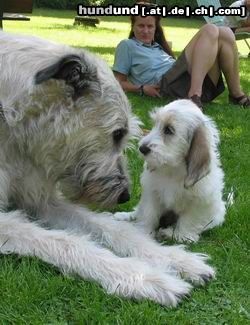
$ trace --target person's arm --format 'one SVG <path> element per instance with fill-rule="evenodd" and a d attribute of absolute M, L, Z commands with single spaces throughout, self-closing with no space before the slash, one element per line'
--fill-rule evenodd
<path fill-rule="evenodd" d="M 160 93 L 159 92 L 160 88 L 159 85 L 135 85 L 131 83 L 128 79 L 127 75 L 121 73 L 116 71 L 114 71 L 114 74 L 116 78 L 119 82 L 124 91 L 138 93 L 141 95 L 145 95 L 143 94 L 153 97 L 160 97 Z"/>
<path fill-rule="evenodd" d="M 127 75 L 121 73 L 116 71 L 114 71 L 114 74 L 116 78 L 119 82 L 124 91 L 134 92 L 137 93 L 141 93 L 141 85 L 135 85 L 131 83 L 128 79 Z"/>
<path fill-rule="evenodd" d="M 115 54 L 115 58 L 113 68 L 114 75 L 121 85 L 124 91 L 132 92 L 137 93 L 141 95 L 146 95 L 154 97 L 160 97 L 159 89 L 159 85 L 136 85 L 132 83 L 129 81 L 128 76 L 130 73 L 131 66 L 132 62 L 132 55 L 129 47 L 126 41 L 121 41 L 117 47 L 116 50 Z"/>

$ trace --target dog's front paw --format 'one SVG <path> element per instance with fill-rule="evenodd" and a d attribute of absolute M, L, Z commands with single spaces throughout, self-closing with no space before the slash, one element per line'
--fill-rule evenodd
<path fill-rule="evenodd" d="M 204 254 L 188 252 L 182 247 L 178 246 L 174 246 L 172 247 L 166 247 L 166 252 L 163 254 L 167 257 L 171 259 L 171 264 L 174 268 L 184 279 L 188 280 L 197 285 L 204 285 L 215 277 L 215 270 L 210 266 L 206 262 L 208 256 Z"/>
<path fill-rule="evenodd" d="M 206 255 L 197 253 L 188 252 L 181 246 L 158 246 L 154 251 L 148 252 L 144 250 L 140 257 L 142 259 L 157 269 L 162 269 L 165 273 L 174 272 L 186 280 L 190 281 L 196 285 L 203 285 L 215 277 L 215 272 L 213 268 L 206 263 L 206 261 L 208 258 Z"/>
<path fill-rule="evenodd" d="M 157 240 L 161 241 L 165 239 L 169 239 L 174 240 L 181 243 L 186 243 L 197 242 L 199 238 L 199 235 L 196 233 L 191 233 L 178 231 L 178 230 L 172 227 L 167 227 L 169 228 L 160 228 L 157 234 Z"/>
<path fill-rule="evenodd" d="M 132 212 L 118 212 L 114 214 L 114 216 L 115 220 L 122 221 L 134 221 L 136 219 L 134 213 Z"/>
<path fill-rule="evenodd" d="M 156 239 L 159 241 L 162 241 L 166 239 L 170 239 L 173 240 L 174 238 L 173 236 L 174 232 L 172 227 L 167 227 L 169 228 L 161 228 L 157 231 L 156 235 Z"/>
<path fill-rule="evenodd" d="M 131 297 L 139 300 L 144 299 L 148 299 L 155 302 L 165 306 L 174 307 L 179 303 L 181 299 L 189 295 L 192 286 L 188 283 L 174 276 L 162 272 L 147 266 L 140 270 L 135 271 L 134 269 L 137 263 L 136 262 L 127 269 L 126 278 L 114 278 L 111 284 L 107 288 L 108 292 L 111 293 L 117 294 L 124 297 Z"/>
<path fill-rule="evenodd" d="M 203 254 L 195 253 L 189 253 L 186 257 L 186 261 L 181 273 L 183 277 L 184 278 L 198 285 L 204 285 L 215 277 L 215 270 L 205 262 L 208 258 L 208 256 Z"/>
<path fill-rule="evenodd" d="M 179 302 L 184 298 L 189 296 L 192 286 L 188 283 L 177 277 L 170 275 L 162 273 L 157 274 L 155 271 L 152 273 L 146 274 L 142 286 L 139 290 L 139 292 L 143 292 L 143 294 L 147 298 L 160 304 L 171 307 L 176 307 Z"/>

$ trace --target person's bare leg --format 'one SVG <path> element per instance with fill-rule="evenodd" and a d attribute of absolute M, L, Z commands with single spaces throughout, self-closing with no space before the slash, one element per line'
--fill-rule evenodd
<path fill-rule="evenodd" d="M 189 92 L 188 97 L 195 95 L 201 96 L 202 92 L 202 85 L 205 77 L 207 73 L 211 70 L 211 78 L 214 83 L 217 84 L 219 76 L 219 70 L 217 60 L 219 44 L 219 29 L 216 25 L 206 24 L 200 30 L 193 38 L 190 42 L 185 49 L 185 53 L 188 64 L 189 70 L 190 75 L 191 73 L 191 84 Z"/>
<path fill-rule="evenodd" d="M 223 27 L 219 27 L 219 54 L 218 56 L 219 64 L 224 75 L 227 83 L 230 95 L 234 97 L 239 97 L 244 94 L 241 88 L 240 84 L 239 69 L 238 52 L 234 34 L 229 28 Z"/>
<path fill-rule="evenodd" d="M 225 27 L 218 27 L 213 25 L 207 24 L 200 29 L 200 30 L 186 47 L 185 52 L 189 68 L 189 72 L 191 75 L 191 84 L 188 97 L 195 95 L 201 96 L 202 90 L 202 84 L 207 73 L 215 85 L 217 84 L 220 74 L 220 70 L 222 70 L 225 76 L 230 95 L 234 97 L 239 97 L 245 94 L 241 91 L 238 64 L 238 53 L 234 35 L 230 29 Z"/>

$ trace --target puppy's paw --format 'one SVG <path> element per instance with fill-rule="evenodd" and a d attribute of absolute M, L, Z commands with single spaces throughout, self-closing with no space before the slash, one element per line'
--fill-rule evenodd
<path fill-rule="evenodd" d="M 173 236 L 174 232 L 173 227 L 170 227 L 166 228 L 161 228 L 157 231 L 156 235 L 156 239 L 159 241 L 162 241 L 166 239 L 170 239 L 173 240 L 174 238 Z"/>
<path fill-rule="evenodd" d="M 114 214 L 114 219 L 120 221 L 132 221 L 136 220 L 135 216 L 133 212 L 118 212 Z"/>
<path fill-rule="evenodd" d="M 172 227 L 167 227 L 169 228 L 160 228 L 157 234 L 157 240 L 161 241 L 165 239 L 169 239 L 174 240 L 181 243 L 186 243 L 197 242 L 199 239 L 199 235 L 196 233 L 191 233 L 178 231 L 178 230 Z"/>

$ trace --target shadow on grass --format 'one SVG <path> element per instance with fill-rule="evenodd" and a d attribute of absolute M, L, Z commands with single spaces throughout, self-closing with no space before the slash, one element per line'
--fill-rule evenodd
<path fill-rule="evenodd" d="M 106 31 L 109 32 L 115 32 L 115 29 L 113 28 L 101 27 L 96 27 L 86 26 L 82 25 L 82 26 L 73 25 L 73 21 L 72 20 L 72 24 L 53 24 L 49 26 L 43 26 L 37 27 L 38 29 L 45 30 L 68 30 L 81 31 L 85 32 L 86 31 L 95 32 L 97 33 Z"/>
<path fill-rule="evenodd" d="M 73 22 L 70 26 L 70 24 L 54 24 L 47 26 L 41 26 L 37 27 L 39 29 L 44 30 L 42 29 L 47 30 L 54 30 L 52 31 L 57 30 L 78 30 L 75 28 L 77 27 L 73 25 Z"/>
<path fill-rule="evenodd" d="M 68 18 L 73 19 L 77 14 L 77 10 L 59 10 L 47 8 L 35 8 L 30 16 L 30 17 L 34 17 L 39 16 L 50 18 L 61 18 L 66 19 Z"/>
<path fill-rule="evenodd" d="M 79 46 L 76 48 L 81 49 L 88 50 L 93 53 L 104 54 L 109 54 L 113 55 L 115 51 L 115 47 L 103 47 L 93 46 L 89 46 L 79 47 Z"/>

